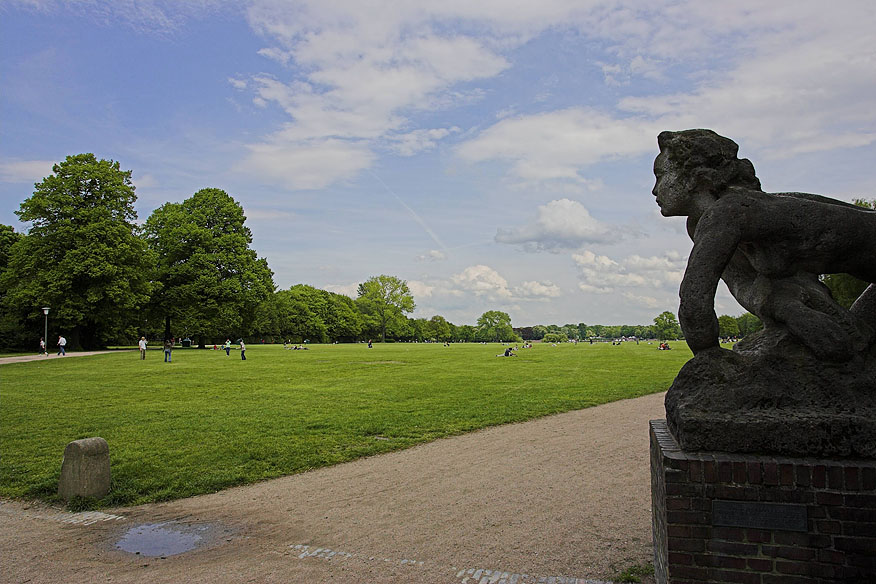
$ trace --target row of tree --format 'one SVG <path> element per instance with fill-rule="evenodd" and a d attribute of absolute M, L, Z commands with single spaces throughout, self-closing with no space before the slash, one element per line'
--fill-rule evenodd
<path fill-rule="evenodd" d="M 31 224 L 27 234 L 16 233 L 12 227 L 0 224 L 0 348 L 33 348 L 47 321 L 43 308 L 49 308 L 52 337 L 63 332 L 71 348 L 95 348 L 117 343 L 128 343 L 142 334 L 150 338 L 191 337 L 202 346 L 230 337 L 322 342 L 361 340 L 365 339 L 435 341 L 516 340 L 508 314 L 496 311 L 485 312 L 474 326 L 456 326 L 437 315 L 428 320 L 407 318 L 416 306 L 407 284 L 395 276 L 378 275 L 359 285 L 357 300 L 301 284 L 276 292 L 269 264 L 251 249 L 252 237 L 241 206 L 227 193 L 217 188 L 204 188 L 180 203 L 167 203 L 156 209 L 141 226 L 137 222 L 135 189 L 129 171 L 121 170 L 118 162 L 98 159 L 92 154 L 80 154 L 53 166 L 53 173 L 42 180 L 16 213 L 22 221 Z"/>
<path fill-rule="evenodd" d="M 509 314 L 496 310 L 484 312 L 474 325 L 454 325 L 438 314 L 429 319 L 408 317 L 416 305 L 406 282 L 394 276 L 379 275 L 359 285 L 356 299 L 301 284 L 276 292 L 269 264 L 251 249 L 252 237 L 241 206 L 224 191 L 212 187 L 200 190 L 183 202 L 162 204 L 139 226 L 134 206 L 136 199 L 130 171 L 121 170 L 118 162 L 97 159 L 93 154 L 79 154 L 53 166 L 53 174 L 43 179 L 15 213 L 31 226 L 26 235 L 0 224 L 0 348 L 32 348 L 45 328 L 44 306 L 50 308 L 51 336 L 63 333 L 72 348 L 92 348 L 129 342 L 143 334 L 150 338 L 190 337 L 202 346 L 228 337 L 320 342 L 346 342 L 369 339 L 408 341 L 510 341 L 604 337 L 677 338 L 681 335 L 675 315 L 668 311 L 657 316 L 652 325 L 543 325 L 513 329 Z M 722 337 L 744 336 L 761 326 L 756 317 L 748 314 L 739 317 L 721 316 L 719 322 Z M 825 283 L 852 298 L 861 284 L 844 275 L 826 276 Z"/>
<path fill-rule="evenodd" d="M 589 325 L 584 323 L 560 325 L 537 325 L 530 327 L 515 328 L 514 331 L 524 340 L 544 340 L 555 342 L 593 339 L 614 339 L 629 338 L 666 340 L 682 338 L 682 332 L 676 317 L 672 312 L 665 311 L 653 319 L 654 323 L 650 325 Z M 737 317 L 723 315 L 719 317 L 719 333 L 722 338 L 739 338 L 761 329 L 763 325 L 757 317 L 749 312 Z"/>

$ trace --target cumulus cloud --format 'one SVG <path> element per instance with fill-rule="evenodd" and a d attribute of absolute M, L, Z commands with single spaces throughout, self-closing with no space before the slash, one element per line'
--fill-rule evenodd
<path fill-rule="evenodd" d="M 548 281 L 543 283 L 535 281 L 524 281 L 521 285 L 514 288 L 514 296 L 535 299 L 543 299 L 556 298 L 561 296 L 562 292 L 560 288 Z"/>
<path fill-rule="evenodd" d="M 476 265 L 468 267 L 460 273 L 452 276 L 451 280 L 459 289 L 477 296 L 484 296 L 490 299 L 510 299 L 512 295 L 509 289 L 507 280 L 494 270 L 486 265 Z"/>
<path fill-rule="evenodd" d="M 536 221 L 526 226 L 515 228 L 499 228 L 494 240 L 501 243 L 522 245 L 527 251 L 555 251 L 578 248 L 587 243 L 609 242 L 614 236 L 615 229 L 594 219 L 586 208 L 579 202 L 564 198 L 552 201 L 539 207 Z"/>
<path fill-rule="evenodd" d="M 600 162 L 653 151 L 655 136 L 660 130 L 659 124 L 638 118 L 620 119 L 592 109 L 577 107 L 546 113 L 505 118 L 458 147 L 456 152 L 464 160 L 471 162 L 498 160 L 509 163 L 512 175 L 521 180 L 528 181 L 560 180 L 587 184 L 588 178 L 582 173 L 585 168 Z"/>
<path fill-rule="evenodd" d="M 685 260 L 677 252 L 670 252 L 661 256 L 644 257 L 637 255 L 632 255 L 619 262 L 605 255 L 598 255 L 588 249 L 572 255 L 572 259 L 578 269 L 579 287 L 583 292 L 602 293 L 610 293 L 619 288 L 626 288 L 656 290 L 676 290 L 683 274 Z"/>
<path fill-rule="evenodd" d="M 427 298 L 432 296 L 435 286 L 432 286 L 424 282 L 416 280 L 410 280 L 406 282 L 414 298 L 417 302 L 421 298 Z"/>

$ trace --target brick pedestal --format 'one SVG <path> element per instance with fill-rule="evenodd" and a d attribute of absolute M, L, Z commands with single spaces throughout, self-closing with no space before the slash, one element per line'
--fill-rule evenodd
<path fill-rule="evenodd" d="M 876 583 L 876 460 L 828 460 L 681 451 L 662 419 L 650 422 L 653 537 L 655 550 L 655 570 L 658 584 L 729 582 L 748 584 L 811 584 L 827 582 Z"/>

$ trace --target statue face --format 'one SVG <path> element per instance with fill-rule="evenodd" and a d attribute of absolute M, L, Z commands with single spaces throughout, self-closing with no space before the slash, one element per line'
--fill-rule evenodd
<path fill-rule="evenodd" d="M 655 160 L 654 169 L 656 180 L 655 186 L 652 191 L 663 216 L 685 216 L 689 214 L 693 198 L 679 176 L 677 166 L 673 164 L 665 153 L 661 152 Z"/>

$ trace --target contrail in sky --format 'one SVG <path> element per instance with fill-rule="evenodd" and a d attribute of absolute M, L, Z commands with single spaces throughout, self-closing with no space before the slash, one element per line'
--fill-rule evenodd
<path fill-rule="evenodd" d="M 369 173 L 383 186 L 385 190 L 395 198 L 401 206 L 403 206 L 414 219 L 444 252 L 448 252 L 448 249 L 429 226 L 425 222 L 414 210 L 410 207 L 391 189 L 386 184 L 381 178 L 372 171 L 368 170 Z"/>

